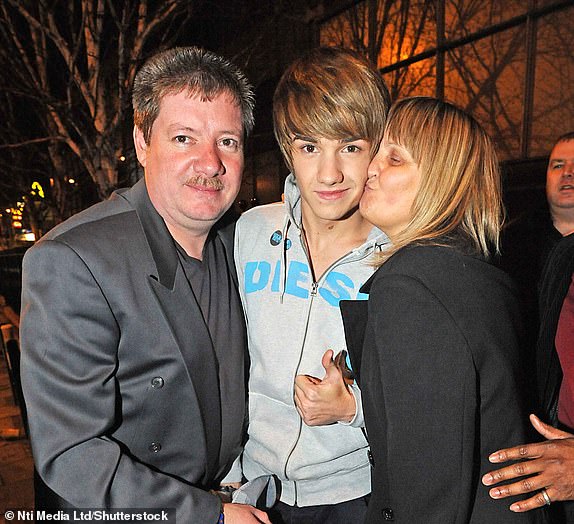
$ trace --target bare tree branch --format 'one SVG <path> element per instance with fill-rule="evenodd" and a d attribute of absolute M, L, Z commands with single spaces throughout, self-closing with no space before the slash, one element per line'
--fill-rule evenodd
<path fill-rule="evenodd" d="M 171 42 L 191 13 L 192 0 L 166 0 L 158 3 L 145 0 L 126 0 L 122 2 L 102 0 L 0 0 L 0 59 L 5 70 L 11 71 L 13 75 L 0 81 L 6 92 L 35 104 L 37 124 L 34 132 L 45 136 L 31 136 L 23 140 L 9 140 L 8 143 L 46 144 L 55 169 L 66 169 L 62 154 L 72 154 L 78 159 L 97 186 L 101 198 L 106 197 L 118 184 L 118 158 L 122 152 L 125 118 L 130 102 L 130 90 L 138 66 L 145 57 L 144 51 L 154 45 Z M 68 152 L 60 147 L 54 147 L 53 136 L 59 136 L 57 142 L 66 144 Z"/>

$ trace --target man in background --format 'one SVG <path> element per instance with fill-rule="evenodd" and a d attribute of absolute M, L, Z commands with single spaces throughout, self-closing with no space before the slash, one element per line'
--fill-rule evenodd
<path fill-rule="evenodd" d="M 574 503 L 552 504 L 556 502 L 574 500 L 574 140 L 574 131 L 559 137 L 551 152 L 547 170 L 546 193 L 553 229 L 560 234 L 546 257 L 539 284 L 538 305 L 540 322 L 536 350 L 537 381 L 541 416 L 553 425 L 545 424 L 535 416 L 531 415 L 532 425 L 547 441 L 496 451 L 489 459 L 496 464 L 512 460 L 528 459 L 487 474 L 482 481 L 489 486 L 504 481 L 510 481 L 492 488 L 490 492 L 493 498 L 502 498 L 518 494 L 529 494 L 524 500 L 511 506 L 512 511 L 526 511 L 540 506 L 553 504 L 551 511 L 553 523 L 574 523 Z M 532 237 L 532 243 L 540 240 Z"/>

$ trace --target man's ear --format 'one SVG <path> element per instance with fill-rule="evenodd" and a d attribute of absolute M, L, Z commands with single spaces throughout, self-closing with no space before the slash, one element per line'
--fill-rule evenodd
<path fill-rule="evenodd" d="M 133 133 L 133 137 L 136 155 L 140 164 L 145 168 L 146 166 L 147 149 L 147 145 L 145 141 L 143 133 L 139 127 L 134 126 Z"/>

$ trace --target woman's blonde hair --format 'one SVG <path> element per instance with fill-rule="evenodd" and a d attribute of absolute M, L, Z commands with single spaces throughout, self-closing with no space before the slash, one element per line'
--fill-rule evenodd
<path fill-rule="evenodd" d="M 474 249 L 486 257 L 499 250 L 499 235 L 504 219 L 499 164 L 493 143 L 483 128 L 472 116 L 450 103 L 427 97 L 413 97 L 398 101 L 390 109 L 384 136 L 408 150 L 420 169 L 420 184 L 412 206 L 412 219 L 402 232 L 394 237 L 392 248 L 384 253 L 379 261 L 380 264 L 400 248 L 414 242 L 427 241 L 441 243 L 440 237 L 453 236 L 466 238 Z"/>
<path fill-rule="evenodd" d="M 337 47 L 317 47 L 293 62 L 283 74 L 274 93 L 273 104 L 273 115 L 275 136 L 288 166 L 292 171 L 292 144 L 294 135 L 335 139 L 354 137 L 366 140 L 371 142 L 371 152 L 373 157 L 382 137 L 390 100 L 389 92 L 381 75 L 364 57 L 351 50 Z"/>

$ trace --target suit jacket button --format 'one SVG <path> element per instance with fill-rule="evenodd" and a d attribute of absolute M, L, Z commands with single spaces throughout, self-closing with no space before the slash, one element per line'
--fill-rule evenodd
<path fill-rule="evenodd" d="M 370 464 L 374 467 L 375 465 L 375 463 L 371 450 L 368 450 L 367 453 L 368 459 Z"/>
<path fill-rule="evenodd" d="M 164 385 L 164 381 L 162 377 L 155 377 L 151 380 L 151 384 L 152 388 L 162 388 Z"/>
<path fill-rule="evenodd" d="M 152 442 L 149 446 L 149 451 L 156 453 L 158 453 L 162 448 L 161 444 L 157 442 Z"/>
<path fill-rule="evenodd" d="M 394 514 L 392 509 L 390 508 L 385 508 L 381 510 L 383 518 L 386 521 L 394 521 Z"/>

